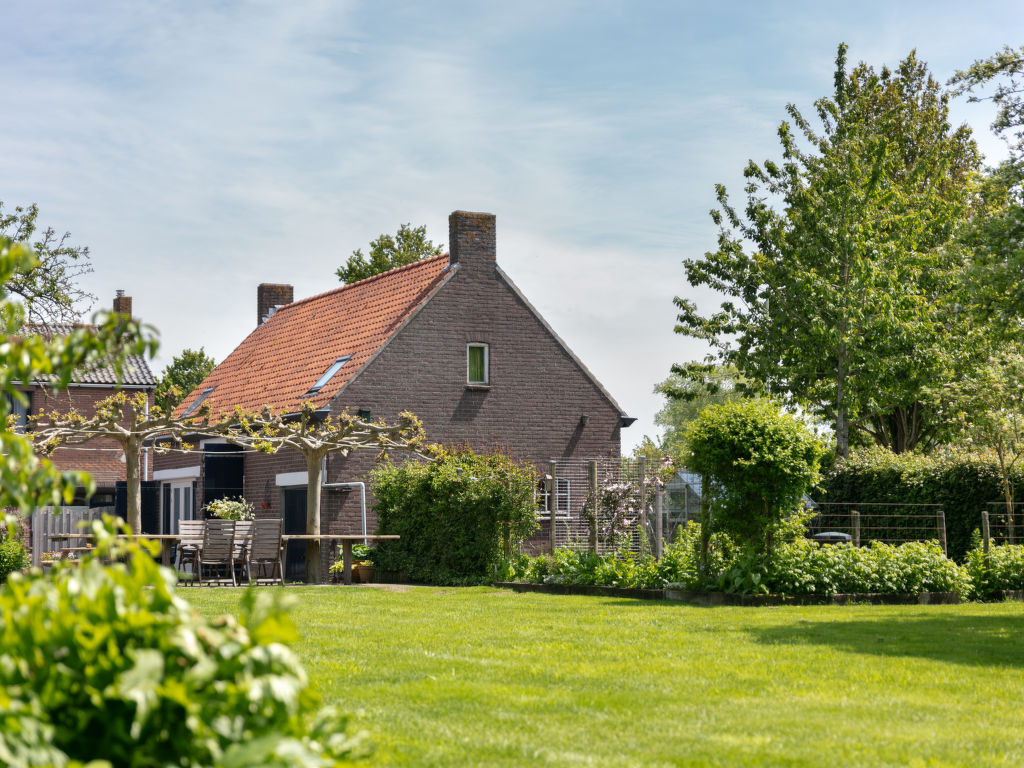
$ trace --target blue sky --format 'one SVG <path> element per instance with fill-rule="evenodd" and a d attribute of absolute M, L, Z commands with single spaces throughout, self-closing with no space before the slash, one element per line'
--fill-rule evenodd
<path fill-rule="evenodd" d="M 254 327 L 256 284 L 290 281 L 302 297 L 337 286 L 334 270 L 356 248 L 403 223 L 425 224 L 434 241 L 447 242 L 447 214 L 458 208 L 497 214 L 499 263 L 637 422 L 622 434 L 626 450 L 650 432 L 661 399 L 651 391 L 673 363 L 703 356 L 702 345 L 675 335 L 673 295 L 686 295 L 709 310 L 715 298 L 685 284 L 681 262 L 714 246 L 715 231 L 708 216 L 716 181 L 740 195 L 745 161 L 779 156 L 775 131 L 789 101 L 805 109 L 831 89 L 836 45 L 845 40 L 852 61 L 894 65 L 914 47 L 940 80 L 1006 44 L 1019 46 L 1011 30 L 1024 28 L 1024 4 L 929 2 L 720 2 L 361 3 L 357 2 L 5 2 L 0 62 L 0 198 L 7 206 L 37 202 L 43 224 L 72 232 L 74 242 L 90 246 L 95 270 L 85 283 L 106 307 L 119 287 L 133 297 L 136 314 L 162 332 L 157 370 L 184 348 L 203 346 L 219 361 Z M 990 107 L 957 103 L 954 118 L 972 125 L 987 156 L 998 160 L 1003 146 L 989 134 Z"/>

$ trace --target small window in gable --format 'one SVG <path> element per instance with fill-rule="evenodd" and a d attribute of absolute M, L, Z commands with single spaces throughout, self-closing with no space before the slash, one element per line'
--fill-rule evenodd
<path fill-rule="evenodd" d="M 203 403 L 209 396 L 214 391 L 215 387 L 211 387 L 203 390 L 199 397 L 190 405 L 182 415 L 183 418 L 192 415 Z"/>
<path fill-rule="evenodd" d="M 483 343 L 469 343 L 467 346 L 467 383 L 475 385 L 485 385 L 489 384 L 489 348 L 487 344 Z"/>
<path fill-rule="evenodd" d="M 311 394 L 319 392 L 344 365 L 351 359 L 351 354 L 337 358 L 328 368 L 320 378 L 313 385 L 306 394 Z"/>

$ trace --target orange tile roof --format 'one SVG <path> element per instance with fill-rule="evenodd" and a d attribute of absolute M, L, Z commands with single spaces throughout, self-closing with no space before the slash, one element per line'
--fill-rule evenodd
<path fill-rule="evenodd" d="M 447 254 L 442 254 L 283 306 L 244 340 L 175 410 L 178 416 L 208 388 L 215 388 L 207 399 L 214 415 L 229 412 L 237 405 L 248 411 L 255 411 L 267 405 L 277 410 L 297 411 L 305 401 L 323 408 L 359 371 L 444 278 L 449 259 Z M 305 394 L 338 358 L 346 355 L 353 356 L 317 394 Z"/>

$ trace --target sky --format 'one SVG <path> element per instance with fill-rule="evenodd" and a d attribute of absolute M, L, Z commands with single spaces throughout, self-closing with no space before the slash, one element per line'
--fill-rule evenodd
<path fill-rule="evenodd" d="M 1021 46 L 1011 31 L 1024 29 L 1024 4 L 1017 2 L 717 2 L 292 2 L 80 2 L 3 0 L 4 45 L 0 47 L 0 198 L 5 208 L 37 202 L 41 225 L 72 233 L 71 243 L 90 246 L 94 271 L 81 282 L 106 309 L 119 288 L 132 296 L 135 316 L 159 329 L 162 347 L 152 364 L 157 374 L 182 349 L 202 347 L 219 362 L 255 327 L 256 286 L 262 282 L 292 283 L 297 299 L 337 287 L 336 269 L 356 249 L 405 222 L 425 226 L 432 240 L 447 245 L 447 216 L 457 208 L 496 214 L 498 263 L 636 423 L 622 432 L 624 453 L 650 433 L 663 399 L 652 391 L 674 363 L 703 358 L 703 343 L 674 334 L 676 296 L 692 298 L 705 313 L 718 306 L 714 295 L 686 284 L 682 263 L 714 247 L 716 231 L 709 217 L 717 182 L 740 198 L 744 165 L 780 155 L 776 132 L 788 102 L 811 114 L 813 101 L 830 93 L 837 45 L 846 41 L 851 62 L 894 66 L 914 48 L 940 81 L 1006 45 Z M 955 102 L 952 121 L 971 125 L 988 160 L 999 161 L 1006 149 L 990 132 L 991 105 Z"/>

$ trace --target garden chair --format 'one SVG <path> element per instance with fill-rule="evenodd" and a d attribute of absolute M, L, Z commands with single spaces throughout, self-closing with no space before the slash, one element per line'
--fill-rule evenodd
<path fill-rule="evenodd" d="M 225 573 L 229 574 L 233 586 L 237 586 L 234 569 L 234 556 L 235 520 L 209 519 L 205 521 L 203 545 L 198 557 L 198 581 L 201 586 L 204 568 L 210 568 L 223 567 Z M 221 580 L 227 580 L 227 574 Z"/>
<path fill-rule="evenodd" d="M 202 549 L 204 532 L 204 520 L 180 520 L 178 526 L 181 538 L 177 544 L 176 551 L 177 569 L 180 581 L 184 572 L 184 567 L 187 562 L 190 566 L 193 574 L 198 574 L 197 566 L 199 553 Z"/>
<path fill-rule="evenodd" d="M 249 560 L 250 580 L 258 584 L 263 583 L 275 583 L 283 584 L 282 550 L 282 521 L 278 519 L 262 519 L 253 521 L 252 538 L 249 550 Z"/>
<path fill-rule="evenodd" d="M 249 565 L 249 550 L 251 545 L 251 541 L 253 528 L 253 521 L 237 521 L 235 527 L 235 534 L 233 556 L 233 567 L 242 571 L 245 575 L 247 581 L 251 581 L 251 573 Z"/>

